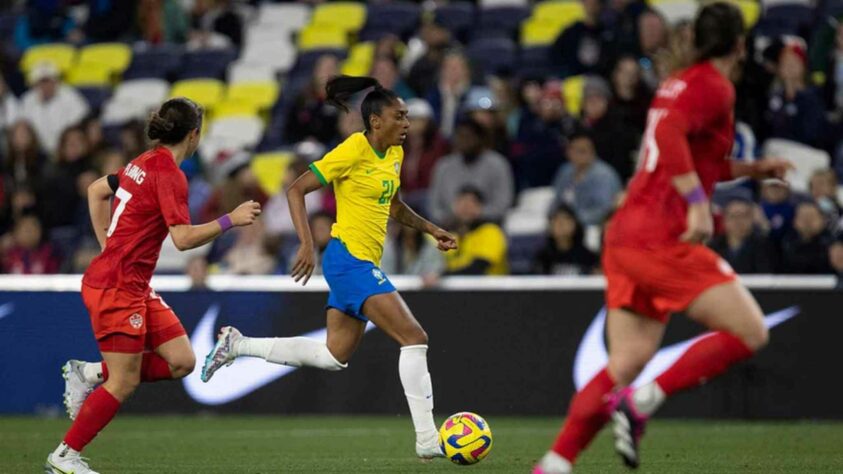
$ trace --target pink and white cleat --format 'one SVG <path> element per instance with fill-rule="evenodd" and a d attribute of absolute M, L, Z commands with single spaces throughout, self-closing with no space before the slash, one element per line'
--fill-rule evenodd
<path fill-rule="evenodd" d="M 626 466 L 635 470 L 640 465 L 639 450 L 639 444 L 644 432 L 649 417 L 636 409 L 632 398 L 634 391 L 633 387 L 627 387 L 612 394 L 609 399 L 608 408 L 614 423 L 613 432 L 615 440 L 614 446 L 615 450 L 621 457 Z"/>

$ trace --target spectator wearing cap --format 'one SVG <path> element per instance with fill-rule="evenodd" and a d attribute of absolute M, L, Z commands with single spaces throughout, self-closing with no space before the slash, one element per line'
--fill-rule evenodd
<path fill-rule="evenodd" d="M 503 118 L 500 114 L 499 105 L 499 101 L 490 88 L 485 86 L 475 86 L 470 89 L 467 95 L 463 108 L 463 112 L 471 119 L 483 126 L 490 141 L 490 147 L 505 157 L 508 153 L 509 146 L 506 125 Z"/>
<path fill-rule="evenodd" d="M 471 84 L 471 73 L 468 61 L 462 52 L 454 50 L 445 55 L 439 70 L 438 83 L 427 94 L 427 100 L 433 109 L 434 116 L 444 136 L 450 137 L 453 133 L 458 114 Z"/>
<path fill-rule="evenodd" d="M 338 120 L 338 113 L 337 109 L 326 104 L 326 94 L 325 87 L 328 81 L 339 73 L 339 66 L 338 59 L 333 55 L 327 54 L 319 57 L 315 65 L 310 82 L 296 97 L 292 106 L 286 117 L 285 124 L 284 138 L 287 143 L 296 143 L 309 139 L 313 139 L 322 143 L 331 143 L 336 139 Z"/>
<path fill-rule="evenodd" d="M 483 217 L 484 207 L 484 193 L 474 186 L 468 185 L 459 190 L 452 204 L 452 211 L 455 218 L 454 223 L 450 228 L 458 237 L 459 246 L 456 250 L 445 253 L 446 275 L 502 275 L 508 273 L 507 252 L 507 242 L 505 234 L 498 224 L 488 221 Z M 488 188 L 490 193 L 494 193 L 494 188 Z"/>
<path fill-rule="evenodd" d="M 565 29 L 557 38 L 550 48 L 549 53 L 549 59 L 554 69 L 554 75 L 564 77 L 588 73 L 604 73 L 614 44 L 614 35 L 612 30 L 605 27 L 600 18 L 602 9 L 601 0 L 581 0 L 585 10 L 585 17 Z"/>
<path fill-rule="evenodd" d="M 564 161 L 565 154 L 564 147 L 566 131 L 573 128 L 574 119 L 566 112 L 561 82 L 553 80 L 546 83 L 540 88 L 534 84 L 525 84 L 522 93 L 525 104 L 522 108 L 516 134 L 510 148 L 510 155 L 513 165 L 517 190 L 521 190 L 534 187 L 547 186 L 551 184 L 553 176 Z"/>
<path fill-rule="evenodd" d="M 386 55 L 379 55 L 374 60 L 371 67 L 370 76 L 375 78 L 385 88 L 393 91 L 401 98 L 405 101 L 415 97 L 415 93 L 404 81 L 401 75 L 395 60 L 393 57 Z"/>
<path fill-rule="evenodd" d="M 61 83 L 59 69 L 51 62 L 40 62 L 33 67 L 29 74 L 28 78 L 32 88 L 23 95 L 21 102 L 21 117 L 29 121 L 34 127 L 40 142 L 46 152 L 52 155 L 56 152 L 60 136 L 67 127 L 78 123 L 89 113 L 89 108 L 83 97 L 73 88 Z"/>
<path fill-rule="evenodd" d="M 804 43 L 800 38 L 787 41 L 779 54 L 776 69 L 776 76 L 765 116 L 765 136 L 792 140 L 816 147 L 823 146 L 825 127 L 825 109 L 818 91 L 806 83 L 806 52 Z"/>
<path fill-rule="evenodd" d="M 597 157 L 593 137 L 586 131 L 577 131 L 569 137 L 567 148 L 568 163 L 564 164 L 557 173 L 553 183 L 556 194 L 554 206 L 564 204 L 572 208 L 581 222 L 586 225 L 602 225 L 614 207 L 618 195 L 623 189 L 620 179 L 614 169 Z"/>
<path fill-rule="evenodd" d="M 616 112 L 620 117 L 621 121 L 634 129 L 641 135 L 645 129 L 648 110 L 653 97 L 651 89 L 642 81 L 641 72 L 641 66 L 634 56 L 624 55 L 619 58 L 615 64 L 611 74 L 611 88 L 613 94 L 610 109 Z"/>
<path fill-rule="evenodd" d="M 723 211 L 723 225 L 724 233 L 715 237 L 710 243 L 710 247 L 732 266 L 735 272 L 742 274 L 762 273 L 766 274 L 773 273 L 775 266 L 775 250 L 767 238 L 756 228 L 754 220 L 755 212 L 755 206 L 751 201 L 740 199 L 733 199 L 727 203 Z"/>
<path fill-rule="evenodd" d="M 484 200 L 482 214 L 483 220 L 500 221 L 513 202 L 513 178 L 511 169 L 505 158 L 493 150 L 488 149 L 483 127 L 470 119 L 459 123 L 456 128 L 453 144 L 455 152 L 440 159 L 434 168 L 431 184 L 428 194 L 428 213 L 435 222 L 445 225 L 454 219 L 452 206 L 461 190 L 468 185 L 478 189 L 491 191 Z"/>
<path fill-rule="evenodd" d="M 781 272 L 791 274 L 826 274 L 831 272 L 828 257 L 828 251 L 832 238 L 827 229 L 827 219 L 817 204 L 812 201 L 800 202 L 796 208 L 792 232 L 786 235 L 782 243 L 781 262 Z"/>
<path fill-rule="evenodd" d="M 441 133 L 433 120 L 433 111 L 429 104 L 423 99 L 410 99 L 407 103 L 410 126 L 404 145 L 404 158 L 401 169 L 401 186 L 403 199 L 415 209 L 424 210 L 427 206 L 427 193 L 430 186 L 434 168 L 440 158 L 450 153 L 450 146 Z"/>
<path fill-rule="evenodd" d="M 640 134 L 633 125 L 624 121 L 618 110 L 611 107 L 612 95 L 607 82 L 598 76 L 589 76 L 585 82 L 583 95 L 582 118 L 582 125 L 593 137 L 597 154 L 601 159 L 614 168 L 622 182 L 626 182 L 633 174 L 635 157 Z"/>

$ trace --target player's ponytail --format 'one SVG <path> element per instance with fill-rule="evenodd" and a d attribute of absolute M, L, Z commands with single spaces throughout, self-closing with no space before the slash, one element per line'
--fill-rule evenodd
<path fill-rule="evenodd" d="M 744 33 L 744 23 L 741 11 L 735 6 L 729 3 L 721 2 L 716 2 L 707 5 L 700 11 L 694 23 L 694 45 L 697 62 L 730 55 L 735 49 L 738 41 Z"/>
<path fill-rule="evenodd" d="M 356 94 L 370 88 L 374 89 L 366 95 L 361 105 L 361 113 L 366 131 L 371 129 L 370 118 L 372 114 L 379 115 L 384 107 L 394 102 L 398 98 L 395 93 L 382 87 L 376 78 L 340 75 L 329 80 L 326 86 L 326 102 L 344 111 L 349 113 L 349 101 Z"/>
<path fill-rule="evenodd" d="M 161 144 L 173 145 L 179 143 L 193 130 L 201 128 L 203 108 L 187 98 L 173 98 L 163 103 L 159 110 L 151 114 L 147 127 L 147 135 L 150 140 L 158 140 Z"/>

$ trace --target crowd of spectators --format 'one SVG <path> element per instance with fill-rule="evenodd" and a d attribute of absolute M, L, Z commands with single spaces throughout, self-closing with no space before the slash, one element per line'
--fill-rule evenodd
<path fill-rule="evenodd" d="M 546 235 L 530 240 L 525 268 L 534 274 L 599 275 L 600 232 L 623 198 L 625 185 L 632 177 L 649 104 L 658 85 L 689 52 L 689 23 L 670 24 L 641 0 L 582 0 L 586 16 L 565 29 L 548 49 L 549 74 L 523 74 L 518 70 L 483 76 L 464 51 L 465 39 L 453 34 L 437 16 L 424 14 L 416 33 L 405 43 L 392 35 L 378 39 L 370 73 L 407 102 L 410 124 L 401 179 L 403 198 L 425 216 L 460 236 L 460 251 L 441 255 L 426 237 L 413 230 L 391 225 L 381 266 L 388 273 L 421 274 L 429 284 L 448 274 L 508 274 L 512 241 L 505 220 L 524 190 L 550 186 L 554 196 L 546 213 Z M 732 182 L 717 190 L 715 209 L 717 233 L 709 245 L 740 273 L 843 274 L 843 242 L 839 235 L 841 213 L 838 181 L 843 171 L 843 16 L 817 18 L 815 28 L 799 36 L 749 37 L 750 53 L 738 90 L 736 158 L 761 159 L 761 145 L 770 138 L 785 139 L 821 150 L 831 157 L 830 167 L 815 171 L 807 184 Z M 82 272 L 98 250 L 87 216 L 86 188 L 98 176 L 114 172 L 148 146 L 142 123 L 131 121 L 106 138 L 99 115 L 50 63 L 38 64 L 25 78 L 25 87 L 15 87 L 16 64 L 4 59 L 0 91 L 0 169 L 0 266 L 5 273 Z M 277 193 L 270 193 L 255 176 L 249 151 L 207 159 L 191 158 L 182 166 L 190 181 L 191 217 L 205 222 L 251 198 L 266 206 L 261 223 L 231 233 L 179 265 L 200 288 L 207 273 L 285 274 L 297 244 L 283 190 L 313 161 L 363 125 L 358 112 L 342 113 L 326 103 L 324 83 L 342 70 L 342 58 L 327 53 L 316 60 L 310 79 L 283 93 L 288 107 L 276 131 L 291 156 Z M 102 41 L 177 43 L 190 48 L 241 47 L 249 26 L 232 0 L 31 0 L 21 5 L 13 40 L 19 52 L 36 43 L 63 41 L 78 44 Z M 307 195 L 316 248 L 321 252 L 328 243 L 336 205 L 330 188 Z M 567 97 L 562 80 L 583 74 L 582 98 Z"/>

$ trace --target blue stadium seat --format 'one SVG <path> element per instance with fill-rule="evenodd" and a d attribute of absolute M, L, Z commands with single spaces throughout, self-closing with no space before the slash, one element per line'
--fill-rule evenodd
<path fill-rule="evenodd" d="M 773 37 L 784 35 L 802 35 L 805 37 L 810 37 L 810 29 L 814 22 L 815 16 L 815 10 L 805 5 L 793 4 L 772 5 L 766 10 L 756 26 L 756 32 L 761 35 Z"/>
<path fill-rule="evenodd" d="M 289 76 L 288 83 L 292 77 L 306 76 L 310 76 L 317 61 L 322 55 L 331 54 L 337 57 L 342 61 L 348 56 L 348 52 L 344 50 L 334 49 L 320 49 L 316 50 L 310 50 L 299 54 L 295 64 L 289 73 L 288 78 Z"/>
<path fill-rule="evenodd" d="M 532 272 L 533 260 L 546 241 L 546 236 L 542 234 L 536 235 L 528 235 L 508 236 L 508 249 L 507 249 L 510 271 L 513 274 L 527 274 Z"/>
<path fill-rule="evenodd" d="M 134 48 L 132 60 L 129 67 L 123 74 L 123 80 L 136 79 L 146 79 L 151 78 L 171 80 L 174 79 L 173 75 L 180 67 L 184 52 L 182 48 L 176 45 L 167 44 L 153 47 Z"/>
<path fill-rule="evenodd" d="M 91 110 L 100 111 L 103 105 L 112 95 L 112 90 L 108 87 L 79 87 L 77 90 L 86 100 Z"/>
<path fill-rule="evenodd" d="M 480 28 L 487 30 L 503 30 L 514 35 L 518 30 L 522 22 L 530 16 L 530 9 L 525 7 L 516 7 L 498 7 L 483 9 L 480 12 Z"/>
<path fill-rule="evenodd" d="M 459 39 L 463 40 L 465 35 L 468 31 L 475 23 L 476 11 L 474 4 L 461 1 L 445 4 L 437 7 L 435 11 L 435 16 L 436 22 L 450 31 Z"/>
<path fill-rule="evenodd" d="M 237 50 L 232 48 L 226 49 L 217 49 L 203 50 L 190 52 L 185 54 L 177 77 L 180 80 L 186 79 L 205 78 L 224 79 L 226 71 L 230 63 L 234 61 L 237 57 Z"/>
<path fill-rule="evenodd" d="M 374 4 L 369 5 L 368 9 L 367 20 L 363 30 L 360 34 L 361 40 L 366 41 L 364 37 L 366 32 L 370 35 L 375 34 L 394 34 L 405 40 L 411 36 L 418 26 L 420 18 L 420 8 L 418 4 L 407 2 L 399 1 L 390 3 Z"/>
<path fill-rule="evenodd" d="M 475 73 L 486 75 L 491 74 L 504 74 L 513 72 L 516 60 L 517 50 L 517 46 L 513 40 L 506 38 L 493 38 L 478 41 L 471 43 L 467 50 L 467 55 L 473 67 Z"/>
<path fill-rule="evenodd" d="M 553 68 L 549 59 L 549 46 L 537 46 L 533 47 L 522 48 L 519 54 L 518 61 L 518 66 L 516 72 L 521 78 L 543 78 L 553 74 Z"/>

